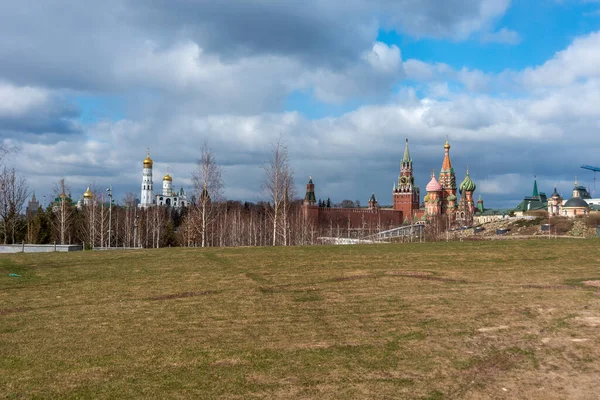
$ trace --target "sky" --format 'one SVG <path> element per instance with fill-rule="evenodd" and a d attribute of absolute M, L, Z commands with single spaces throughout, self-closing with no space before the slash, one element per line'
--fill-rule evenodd
<path fill-rule="evenodd" d="M 534 175 L 541 190 L 551 194 L 554 186 L 568 199 L 575 179 L 594 190 L 593 173 L 579 168 L 582 164 L 600 165 L 600 0 L 583 0 L 325 0 L 105 0 L 99 3 L 70 0 L 0 0 L 0 141 L 19 150 L 7 162 L 25 177 L 39 199 L 51 196 L 56 182 L 63 177 L 77 200 L 89 185 L 102 189 L 112 185 L 116 198 L 140 191 L 142 162 L 150 148 L 157 188 L 168 167 L 175 187 L 191 190 L 191 175 L 205 141 L 222 167 L 227 199 L 262 201 L 263 166 L 279 136 L 287 143 L 298 195 L 302 197 L 309 175 L 313 178 L 317 198 L 358 200 L 365 205 L 373 191 L 381 204 L 392 204 L 391 189 L 397 179 L 405 141 L 408 137 L 416 182 L 423 195 L 433 169 L 439 175 L 446 136 L 451 144 L 451 158 L 459 183 L 468 169 L 487 207 L 511 208 L 532 191 Z"/>

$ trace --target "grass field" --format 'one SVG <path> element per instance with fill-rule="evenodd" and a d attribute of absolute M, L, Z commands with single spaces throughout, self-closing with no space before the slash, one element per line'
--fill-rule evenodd
<path fill-rule="evenodd" d="M 540 240 L 495 242 L 278 248 L 186 249 L 10 255 L 0 256 L 0 396 L 7 398 L 240 398 L 315 398 L 319 399 L 412 398 L 418 399 L 481 398 L 597 399 L 600 395 L 600 289 L 586 281 L 600 281 L 600 240 Z"/>

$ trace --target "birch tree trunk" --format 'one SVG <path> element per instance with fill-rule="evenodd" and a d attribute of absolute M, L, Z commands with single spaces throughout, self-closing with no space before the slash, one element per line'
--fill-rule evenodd
<path fill-rule="evenodd" d="M 272 246 L 277 245 L 279 237 L 282 237 L 284 246 L 288 244 L 287 226 L 289 215 L 290 196 L 293 195 L 293 172 L 290 166 L 287 147 L 280 136 L 277 141 L 272 144 L 272 158 L 264 165 L 265 179 L 263 183 L 263 191 L 266 197 L 269 199 L 270 205 L 267 209 L 267 213 L 272 221 Z"/>

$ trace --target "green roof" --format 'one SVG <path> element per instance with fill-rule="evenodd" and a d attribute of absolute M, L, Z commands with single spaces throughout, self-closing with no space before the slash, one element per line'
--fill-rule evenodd
<path fill-rule="evenodd" d="M 522 211 L 524 212 L 528 211 L 541 210 L 546 210 L 548 206 L 547 202 L 543 202 L 539 200 L 535 199 L 524 199 L 518 206 L 514 208 L 514 211 Z"/>
<path fill-rule="evenodd" d="M 535 178 L 534 181 L 534 185 L 533 190 L 532 197 L 537 197 L 539 196 L 537 184 L 537 180 Z"/>

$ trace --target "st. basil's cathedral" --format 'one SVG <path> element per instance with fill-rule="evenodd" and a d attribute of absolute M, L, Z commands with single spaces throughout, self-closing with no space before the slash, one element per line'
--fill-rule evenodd
<path fill-rule="evenodd" d="M 409 152 L 408 139 L 406 139 L 404 154 L 400 164 L 400 173 L 392 191 L 393 204 L 392 208 L 380 208 L 374 194 L 370 198 L 368 208 L 331 208 L 317 205 L 312 177 L 307 185 L 307 190 L 303 206 L 305 217 L 311 222 L 318 225 L 330 223 L 333 218 L 347 220 L 349 225 L 359 225 L 376 221 L 382 227 L 402 224 L 423 222 L 440 216 L 447 217 L 450 223 L 471 224 L 474 214 L 477 210 L 473 198 L 476 185 L 470 177 L 467 166 L 465 178 L 458 187 L 459 200 L 457 196 L 457 188 L 455 172 L 450 159 L 450 145 L 447 139 L 444 146 L 444 157 L 438 180 L 433 171 L 430 180 L 426 187 L 426 193 L 423 206 L 420 201 L 420 189 L 415 183 L 413 172 L 413 162 Z"/>
<path fill-rule="evenodd" d="M 455 173 L 450 158 L 450 145 L 447 139 L 443 149 L 445 153 L 438 181 L 435 176 L 432 170 L 431 180 L 426 187 L 427 194 L 424 199 L 426 211 L 426 215 L 432 217 L 442 215 L 448 216 L 451 221 L 459 221 L 465 223 L 470 223 L 476 210 L 473 198 L 473 194 L 477 186 L 470 177 L 467 166 L 465 177 L 459 187 L 460 201 L 456 195 L 457 190 Z"/>

